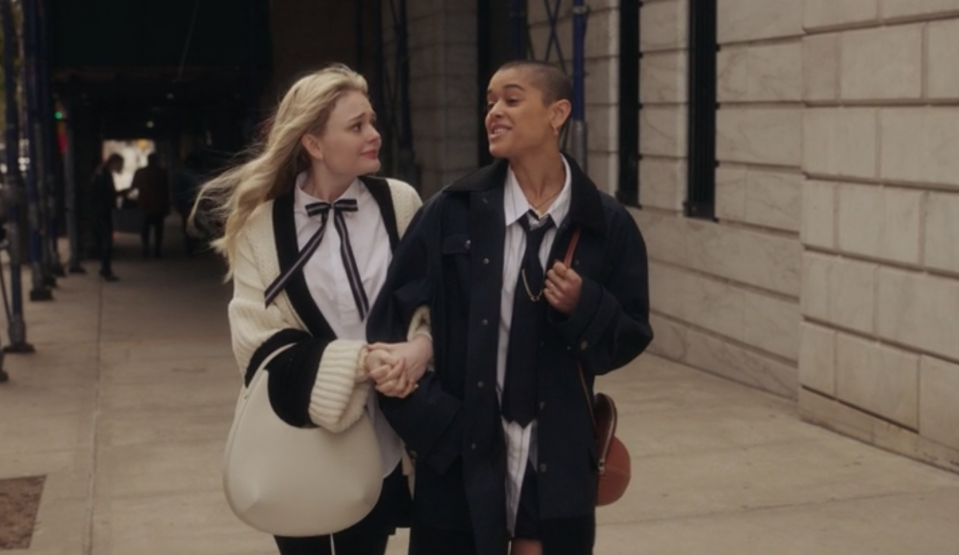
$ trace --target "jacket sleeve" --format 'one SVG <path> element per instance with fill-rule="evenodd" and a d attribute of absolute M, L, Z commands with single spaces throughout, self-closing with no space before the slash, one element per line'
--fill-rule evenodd
<path fill-rule="evenodd" d="M 247 236 L 240 234 L 233 264 L 234 295 L 229 306 L 229 317 L 234 352 L 240 369 L 245 372 L 247 384 L 255 372 L 264 367 L 270 371 L 269 390 L 271 404 L 278 416 L 290 425 L 301 427 L 319 426 L 334 432 L 345 430 L 361 417 L 370 389 L 369 383 L 364 379 L 360 359 L 366 342 L 358 341 L 316 339 L 306 332 L 290 326 L 277 305 L 264 306 L 265 286 L 260 275 L 254 250 Z"/>
<path fill-rule="evenodd" d="M 370 314 L 367 331 L 370 342 L 394 342 L 406 340 L 414 316 L 422 313 L 422 307 L 433 308 L 439 271 L 440 213 L 442 198 L 442 193 L 429 201 L 415 216 L 394 255 L 386 282 Z M 379 396 L 380 407 L 391 425 L 418 459 L 442 474 L 446 471 L 458 455 L 461 442 L 460 400 L 444 391 L 438 370 L 424 375 L 415 391 L 404 399 Z"/>
<path fill-rule="evenodd" d="M 646 349 L 654 336 L 649 321 L 648 278 L 646 247 L 635 222 L 625 209 L 618 205 L 606 210 L 612 212 L 608 229 L 607 246 L 604 257 L 605 263 L 610 269 L 602 283 L 584 276 L 579 302 L 572 315 L 568 317 L 551 308 L 547 311 L 549 321 L 561 334 L 586 371 L 596 375 L 603 374 L 627 364 Z"/>

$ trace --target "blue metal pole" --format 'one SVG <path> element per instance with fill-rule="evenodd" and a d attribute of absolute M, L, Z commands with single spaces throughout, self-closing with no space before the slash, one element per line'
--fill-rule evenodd
<path fill-rule="evenodd" d="M 584 52 L 585 46 L 586 18 L 588 9 L 584 4 L 584 0 L 573 0 L 573 96 L 571 116 L 572 122 L 572 155 L 583 169 L 587 172 L 587 131 L 585 117 L 585 57 Z"/>
<path fill-rule="evenodd" d="M 525 0 L 510 0 L 510 16 L 511 26 L 510 30 L 511 46 L 511 55 L 512 59 L 526 59 L 526 54 L 524 44 L 524 38 L 526 23 Z"/>
<path fill-rule="evenodd" d="M 28 218 L 30 225 L 30 254 L 32 270 L 32 289 L 29 295 L 32 301 L 52 300 L 52 293 L 48 287 L 44 270 L 43 249 L 43 227 L 41 199 L 41 184 L 39 178 L 40 161 L 37 155 L 39 136 L 39 128 L 37 88 L 36 15 L 36 0 L 22 0 L 24 32 L 24 83 L 26 110 L 24 125 L 27 142 L 26 157 L 28 161 L 26 175 L 26 185 Z"/>
<path fill-rule="evenodd" d="M 22 278 L 22 238 L 25 227 L 23 220 L 24 185 L 19 168 L 19 154 L 20 132 L 17 87 L 18 75 L 15 68 L 15 60 L 18 49 L 11 0 L 0 0 L 0 15 L 3 27 L 3 60 L 6 127 L 5 132 L 6 196 L 7 206 L 10 270 L 10 298 L 11 313 L 8 325 L 8 331 L 10 343 L 4 350 L 10 352 L 33 352 L 33 347 L 26 342 L 26 328 L 23 309 Z"/>

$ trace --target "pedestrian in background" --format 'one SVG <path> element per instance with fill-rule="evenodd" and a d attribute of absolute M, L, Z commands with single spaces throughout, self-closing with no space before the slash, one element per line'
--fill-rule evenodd
<path fill-rule="evenodd" d="M 192 236 L 188 228 L 189 216 L 196 199 L 202 181 L 201 170 L 202 164 L 200 154 L 193 152 L 186 157 L 181 168 L 174 174 L 173 185 L 173 199 L 174 207 L 181 219 L 181 229 L 186 253 L 188 257 L 193 257 L 198 247 L 199 239 Z"/>
<path fill-rule="evenodd" d="M 144 219 L 141 234 L 143 257 L 147 258 L 151 255 L 150 240 L 152 234 L 153 239 L 152 255 L 156 258 L 161 258 L 162 252 L 163 235 L 165 219 L 170 214 L 170 188 L 168 172 L 159 165 L 159 156 L 155 153 L 151 153 L 148 157 L 147 166 L 139 169 L 135 172 L 130 189 L 137 192 L 137 207 L 143 215 Z"/>
<path fill-rule="evenodd" d="M 114 282 L 119 280 L 112 270 L 113 236 L 114 231 L 113 214 L 117 207 L 117 198 L 126 193 L 117 191 L 113 175 L 123 172 L 124 160 L 119 154 L 113 153 L 97 169 L 92 180 L 91 201 L 91 215 L 93 223 L 93 235 L 100 261 L 100 275 L 103 280 L 109 282 Z"/>

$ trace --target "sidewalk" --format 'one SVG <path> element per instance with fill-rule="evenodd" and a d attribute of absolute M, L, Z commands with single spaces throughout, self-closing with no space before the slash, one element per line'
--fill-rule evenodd
<path fill-rule="evenodd" d="M 32 546 L 22 554 L 171 555 L 263 555 L 276 553 L 270 537 L 246 528 L 229 512 L 220 489 L 220 459 L 240 383 L 231 352 L 225 311 L 231 288 L 221 283 L 223 267 L 212 255 L 187 260 L 175 236 L 167 239 L 169 256 L 161 261 L 139 259 L 135 237 L 122 235 L 116 267 L 120 283 L 101 284 L 92 261 L 85 264 L 90 274 L 62 279 L 51 303 L 26 303 L 28 340 L 38 349 L 33 355 L 7 355 L 5 365 L 11 381 L 0 385 L 0 479 L 47 475 Z M 625 499 L 600 511 L 596 554 L 683 555 L 687 554 L 946 555 L 959 553 L 959 476 L 872 448 L 799 421 L 793 404 L 646 354 L 630 366 L 602 380 L 599 388 L 615 395 L 621 413 L 620 434 L 633 455 L 633 482 Z M 405 553 L 405 533 L 392 542 L 390 554 Z"/>

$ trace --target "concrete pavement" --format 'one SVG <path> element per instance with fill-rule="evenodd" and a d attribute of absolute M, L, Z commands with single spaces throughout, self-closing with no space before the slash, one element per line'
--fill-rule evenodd
<path fill-rule="evenodd" d="M 271 538 L 246 528 L 228 511 L 220 487 L 220 459 L 240 382 L 231 353 L 225 311 L 231 288 L 221 283 L 223 267 L 212 255 L 188 260 L 170 238 L 166 260 L 140 260 L 135 237 L 121 235 L 116 269 L 120 283 L 100 283 L 93 262 L 85 263 L 90 274 L 62 279 L 52 303 L 27 303 L 28 340 L 38 349 L 34 355 L 7 355 L 5 366 L 12 380 L 0 386 L 0 478 L 47 475 L 32 546 L 21 554 L 169 555 L 255 555 L 275 553 Z M 602 380 L 600 388 L 615 395 L 621 414 L 620 434 L 633 454 L 633 482 L 624 500 L 600 511 L 596 554 L 692 555 L 696 554 L 959 555 L 959 476 L 885 452 L 799 421 L 793 403 L 645 354 L 632 365 Z M 390 554 L 405 553 L 405 533 L 393 540 Z"/>

